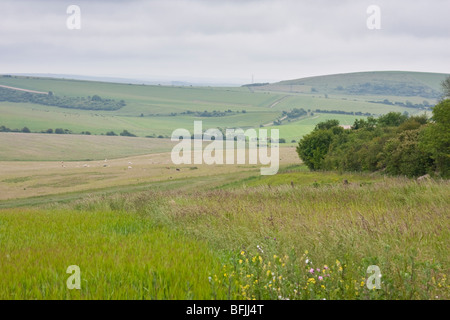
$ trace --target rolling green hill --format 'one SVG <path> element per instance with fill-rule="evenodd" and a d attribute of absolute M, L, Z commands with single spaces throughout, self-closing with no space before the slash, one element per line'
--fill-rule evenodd
<path fill-rule="evenodd" d="M 2 88 L 4 94 L 0 103 L 0 126 L 20 130 L 25 127 L 37 133 L 51 129 L 61 128 L 78 134 L 86 131 L 98 135 L 113 131 L 117 134 L 126 130 L 138 136 L 168 137 L 177 128 L 192 129 L 195 120 L 203 120 L 205 128 L 258 128 L 262 126 L 270 127 L 272 122 L 282 118 L 282 113 L 299 107 L 309 111 L 308 115 L 311 119 L 284 121 L 281 126 L 275 127 L 281 129 L 281 137 L 289 141 L 299 139 L 311 130 L 316 117 L 321 114 L 317 110 L 338 112 L 323 114 L 320 119 L 328 118 L 344 119 L 347 124 L 360 117 L 356 113 L 378 115 L 393 111 L 413 114 L 423 112 L 436 102 L 439 92 L 439 83 L 446 76 L 442 74 L 407 72 L 367 72 L 316 77 L 287 81 L 261 86 L 248 86 L 239 88 L 143 85 L 22 76 L 0 75 L 0 86 L 12 87 L 46 93 L 51 91 L 58 103 L 46 105 L 38 101 L 46 100 L 41 95 L 33 98 L 23 91 L 11 93 L 12 98 L 8 100 L 8 89 Z M 113 104 L 124 102 L 118 107 L 111 108 L 108 104 L 102 105 L 99 110 L 89 110 L 98 107 L 98 103 L 108 101 Z M 342 112 L 351 113 L 344 116 Z"/>
<path fill-rule="evenodd" d="M 257 88 L 260 90 L 266 90 L 286 92 L 309 93 L 307 92 L 317 93 L 345 95 L 375 95 L 406 97 L 419 97 L 427 99 L 435 99 L 439 98 L 441 94 L 440 85 L 441 81 L 448 75 L 445 74 L 433 73 L 392 71 L 385 71 L 381 72 L 363 72 L 312 77 L 281 82 L 264 86 Z"/>

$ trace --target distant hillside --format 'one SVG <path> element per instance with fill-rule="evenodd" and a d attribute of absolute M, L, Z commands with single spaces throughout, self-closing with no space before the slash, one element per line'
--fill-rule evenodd
<path fill-rule="evenodd" d="M 316 93 L 329 94 L 352 95 L 369 95 L 415 97 L 422 97 L 428 99 L 438 99 L 441 95 L 440 83 L 448 74 L 413 72 L 390 71 L 384 71 L 380 72 L 366 72 L 330 75 L 313 77 L 279 82 L 261 87 L 260 90 L 264 90 L 298 93 Z"/>

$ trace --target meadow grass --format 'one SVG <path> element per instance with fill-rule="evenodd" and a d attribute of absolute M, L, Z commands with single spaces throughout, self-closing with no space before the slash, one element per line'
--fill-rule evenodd
<path fill-rule="evenodd" d="M 248 179 L 214 190 L 168 190 L 95 195 L 65 204 L 46 205 L 37 209 L 4 209 L 0 215 L 1 269 L 3 276 L 0 297 L 57 299 L 90 298 L 174 299 L 190 297 L 207 299 L 449 299 L 450 289 L 447 280 L 449 273 L 448 246 L 450 235 L 448 213 L 450 189 L 448 181 L 433 181 L 421 183 L 401 178 L 374 178 L 366 175 L 348 174 L 349 184 L 342 184 L 342 180 L 327 173 L 316 173 L 313 179 L 327 183 L 314 183 L 301 166 L 291 166 L 281 171 L 280 175 L 305 175 L 305 182 L 290 185 L 289 180 L 281 177 L 278 184 L 268 185 L 264 179 Z M 87 282 L 80 292 L 66 290 L 64 268 L 72 264 L 79 264 Z M 381 290 L 369 290 L 366 285 L 369 276 L 366 272 L 369 265 L 378 265 L 382 274 Z M 255 181 L 255 186 L 249 186 L 249 181 Z"/>
<path fill-rule="evenodd" d="M 133 214 L 118 210 L 77 211 L 64 209 L 44 210 L 23 209 L 17 210 L 0 211 L 0 268 L 2 276 L 0 280 L 0 299 L 197 299 L 226 298 L 226 290 L 212 291 L 208 278 L 212 270 L 220 271 L 220 267 L 218 258 L 205 243 L 189 239 L 177 232 L 154 224 L 152 220 L 145 213 Z M 81 270 L 81 290 L 67 290 L 66 282 L 70 275 L 65 272 L 70 265 L 78 265 Z"/>

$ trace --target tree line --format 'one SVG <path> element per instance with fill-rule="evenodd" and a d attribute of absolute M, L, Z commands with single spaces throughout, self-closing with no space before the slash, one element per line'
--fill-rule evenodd
<path fill-rule="evenodd" d="M 414 116 L 392 112 L 377 118 L 372 117 L 356 120 L 351 130 L 345 130 L 339 126 L 339 121 L 333 120 L 319 123 L 311 133 L 303 137 L 299 143 L 297 149 L 298 155 L 311 170 L 366 171 L 380 171 L 393 175 L 401 175 L 413 177 L 429 174 L 448 178 L 450 174 L 450 99 L 442 101 L 433 108 L 433 114 L 430 120 L 426 115 Z"/>
<path fill-rule="evenodd" d="M 29 103 L 65 108 L 87 110 L 94 110 L 115 111 L 127 105 L 124 100 L 117 101 L 112 99 L 105 99 L 97 95 L 85 97 L 62 97 L 54 95 L 52 91 L 47 94 L 39 94 L 0 87 L 0 102 Z"/>
<path fill-rule="evenodd" d="M 68 129 L 59 128 L 53 129 L 51 128 L 44 130 L 36 132 L 31 131 L 27 126 L 26 128 L 26 126 L 21 129 L 11 129 L 3 125 L 0 125 L 0 132 L 26 133 L 35 133 L 56 134 L 78 134 Z M 118 134 L 113 131 L 109 131 L 104 135 L 111 136 L 116 136 L 133 137 L 137 137 L 137 135 L 131 133 L 127 130 L 123 130 L 122 132 Z M 82 131 L 81 134 L 84 135 L 91 135 L 91 131 Z M 100 134 L 103 135 L 105 134 Z"/>

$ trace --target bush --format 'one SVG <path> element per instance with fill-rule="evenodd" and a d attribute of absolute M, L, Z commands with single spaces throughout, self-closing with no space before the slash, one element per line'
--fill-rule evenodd
<path fill-rule="evenodd" d="M 384 170 L 387 174 L 415 177 L 430 173 L 437 173 L 446 178 L 450 175 L 450 100 L 444 100 L 433 109 L 433 122 L 430 124 L 426 116 L 414 116 L 410 117 L 406 114 L 389 113 L 376 119 L 370 116 L 367 120 L 356 120 L 352 130 L 343 130 L 335 119 L 317 124 L 313 132 L 301 139 L 297 148 L 297 153 L 310 170 L 368 171 Z"/>
<path fill-rule="evenodd" d="M 122 130 L 124 131 L 121 133 L 120 132 L 120 136 L 135 137 L 137 136 L 131 133 L 126 130 Z"/>

